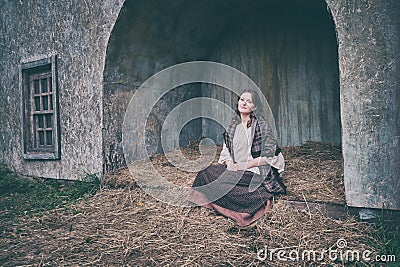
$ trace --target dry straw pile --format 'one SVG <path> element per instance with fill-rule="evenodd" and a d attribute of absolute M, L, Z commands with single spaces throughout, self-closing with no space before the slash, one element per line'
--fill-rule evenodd
<path fill-rule="evenodd" d="M 294 209 L 276 198 L 272 210 L 260 220 L 255 228 L 246 230 L 237 228 L 231 220 L 220 216 L 207 209 L 198 207 L 188 208 L 170 206 L 158 201 L 146 194 L 136 185 L 127 169 L 122 169 L 104 178 L 102 190 L 93 197 L 67 209 L 53 210 L 41 216 L 21 221 L 19 242 L 12 244 L 10 248 L 17 251 L 15 265 L 27 264 L 83 266 L 87 265 L 138 266 L 292 266 L 311 265 L 320 266 L 325 263 L 335 266 L 343 266 L 343 261 L 330 259 L 327 254 L 317 261 L 280 261 L 275 254 L 272 260 L 260 260 L 256 254 L 263 249 L 280 249 L 286 253 L 283 257 L 301 255 L 304 250 L 315 250 L 318 257 L 323 250 L 337 250 L 337 240 L 341 238 L 347 241 L 346 249 L 362 251 L 369 250 L 377 253 L 371 243 L 376 242 L 372 236 L 372 229 L 369 225 L 350 219 L 344 221 L 334 220 L 319 214 L 312 214 Z M 338 203 L 343 203 L 343 188 L 340 149 L 334 146 L 310 143 L 301 148 L 283 148 L 288 165 L 284 179 L 290 190 L 287 199 L 307 199 Z M 177 170 L 167 162 L 164 156 L 157 156 L 153 160 L 160 172 L 174 181 L 178 181 L 182 184 L 190 185 L 196 175 Z M 185 155 L 196 158 L 197 150 L 192 147 L 182 149 Z"/>

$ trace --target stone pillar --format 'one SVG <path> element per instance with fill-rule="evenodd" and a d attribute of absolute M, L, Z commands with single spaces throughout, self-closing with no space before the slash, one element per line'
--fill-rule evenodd
<path fill-rule="evenodd" d="M 399 70 L 400 2 L 396 0 L 368 0 L 338 1 L 328 0 L 328 4 L 332 12 L 336 25 L 338 35 L 341 96 L 342 139 L 344 163 L 344 178 L 347 204 L 354 207 L 400 209 L 400 151 L 399 147 L 400 137 L 400 93 Z"/>

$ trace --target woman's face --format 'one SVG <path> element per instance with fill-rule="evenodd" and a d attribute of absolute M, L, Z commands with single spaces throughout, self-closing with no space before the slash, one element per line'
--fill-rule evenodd
<path fill-rule="evenodd" d="M 255 105 L 254 105 L 251 93 L 247 92 L 244 92 L 240 97 L 238 103 L 238 111 L 242 114 L 250 114 L 252 110 L 255 110 Z"/>

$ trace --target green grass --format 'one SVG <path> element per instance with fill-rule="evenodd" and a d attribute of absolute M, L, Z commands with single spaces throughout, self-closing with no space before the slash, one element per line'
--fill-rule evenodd
<path fill-rule="evenodd" d="M 8 240 L 13 238 L 14 234 L 19 233 L 21 220 L 23 223 L 25 216 L 41 216 L 44 212 L 58 208 L 65 208 L 81 199 L 85 199 L 95 194 L 100 187 L 100 181 L 96 175 L 87 175 L 83 181 L 64 183 L 56 180 L 44 179 L 29 179 L 20 177 L 10 172 L 5 165 L 0 164 L 0 246 L 4 246 L 1 239 Z M 0 266 L 7 265 L 10 259 L 10 256 L 15 254 L 4 254 L 0 252 Z M 19 238 L 15 236 L 15 240 L 10 243 L 19 242 Z"/>
<path fill-rule="evenodd" d="M 90 196 L 96 193 L 100 186 L 100 182 L 97 176 L 93 175 L 87 175 L 84 181 L 71 182 L 66 184 L 56 180 L 46 179 L 33 179 L 33 181 L 26 178 L 21 178 L 10 172 L 5 165 L 0 165 L 0 221 L 14 218 L 18 216 L 36 214 L 56 208 L 64 207 L 76 201 L 76 200 Z"/>

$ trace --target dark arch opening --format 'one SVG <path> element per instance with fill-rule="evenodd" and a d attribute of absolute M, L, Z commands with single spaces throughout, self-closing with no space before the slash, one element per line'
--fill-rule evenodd
<path fill-rule="evenodd" d="M 178 63 L 195 60 L 209 60 L 224 63 L 243 71 L 258 84 L 268 100 L 275 117 L 278 134 L 277 138 L 282 145 L 299 145 L 308 140 L 341 144 L 340 99 L 337 45 L 334 25 L 324 0 L 304 0 L 266 1 L 258 0 L 247 3 L 238 0 L 226 1 L 161 1 L 126 0 L 111 35 L 108 45 L 104 75 L 104 147 L 106 171 L 117 168 L 124 165 L 121 143 L 122 135 L 122 123 L 125 109 L 133 93 L 148 77 L 165 68 Z M 223 90 L 208 90 L 204 86 L 195 85 L 189 90 L 175 90 L 165 97 L 159 104 L 151 119 L 149 131 L 157 132 L 160 125 L 170 109 L 187 99 L 199 96 L 206 96 L 224 100 L 228 98 Z M 185 128 L 187 141 L 204 136 L 218 140 L 222 130 L 220 126 L 204 120 Z M 159 140 L 153 139 L 153 145 L 158 146 Z"/>

